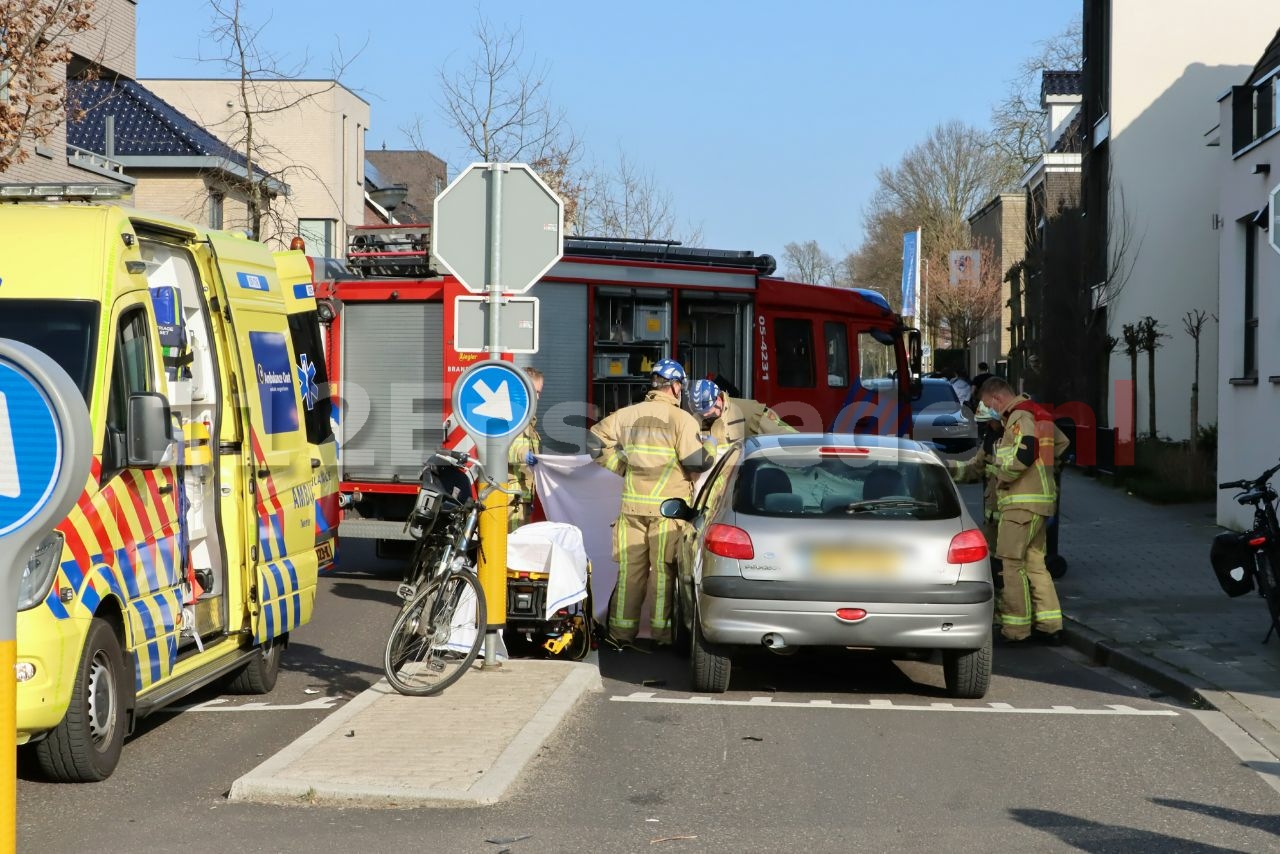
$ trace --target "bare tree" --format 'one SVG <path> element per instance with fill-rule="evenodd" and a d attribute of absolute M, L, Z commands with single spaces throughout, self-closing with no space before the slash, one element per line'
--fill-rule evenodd
<path fill-rule="evenodd" d="M 837 262 L 814 240 L 809 240 L 802 243 L 790 242 L 784 245 L 784 270 L 788 278 L 797 281 L 815 284 L 835 285 L 837 276 Z"/>
<path fill-rule="evenodd" d="M 1139 355 L 1142 350 L 1142 333 L 1138 324 L 1125 323 L 1122 328 L 1124 350 L 1130 361 L 1131 377 L 1130 400 L 1130 410 L 1133 421 L 1131 426 L 1136 440 L 1137 406 L 1138 368 Z"/>
<path fill-rule="evenodd" d="M 1007 95 L 993 107 L 991 119 L 993 143 L 1006 157 L 1028 167 L 1043 155 L 1046 142 L 1044 138 L 1045 116 L 1041 104 L 1041 90 L 1042 72 L 1046 70 L 1060 70 L 1079 71 L 1082 66 L 1082 33 L 1080 21 L 1075 20 L 1063 31 L 1051 38 L 1038 43 L 1039 51 L 1035 56 L 1025 58 L 1008 84 Z"/>
<path fill-rule="evenodd" d="M 456 68 L 442 67 L 438 75 L 442 93 L 441 107 L 446 123 L 463 137 L 468 153 L 483 162 L 523 162 L 529 164 L 564 201 L 566 228 L 576 225 L 585 179 L 576 173 L 582 150 L 581 140 L 574 134 L 563 109 L 553 106 L 547 82 L 548 67 L 535 59 L 525 62 L 522 32 L 517 28 L 496 28 L 482 16 L 475 25 L 476 52 Z"/>
<path fill-rule="evenodd" d="M 933 275 L 930 291 L 930 320 L 949 333 L 951 347 L 967 350 L 977 338 L 983 334 L 1000 315 L 1003 290 L 1003 273 L 997 266 L 993 242 L 987 240 L 979 242 L 980 262 L 980 274 L 978 280 L 950 285 L 948 268 L 943 267 Z"/>
<path fill-rule="evenodd" d="M 911 148 L 894 168 L 882 167 L 876 172 L 877 187 L 865 212 L 864 239 L 856 255 L 855 271 L 858 284 L 891 293 L 901 278 L 902 234 L 917 227 L 922 228 L 922 259 L 931 270 L 946 271 L 946 252 L 970 244 L 968 216 L 996 195 L 1020 166 L 993 148 L 986 132 L 961 122 L 954 121 L 936 126 L 924 141 Z"/>
<path fill-rule="evenodd" d="M 1151 316 L 1145 316 L 1137 325 L 1140 342 L 1140 349 L 1147 353 L 1148 360 L 1149 422 L 1149 433 L 1152 439 L 1158 438 L 1156 426 L 1156 394 L 1155 371 L 1155 351 L 1163 346 L 1163 339 L 1170 337 L 1162 329 L 1162 324 Z"/>
<path fill-rule="evenodd" d="M 1198 385 L 1200 362 L 1200 345 L 1204 327 L 1210 318 L 1217 320 L 1216 315 L 1211 315 L 1203 310 L 1197 309 L 1185 313 L 1183 320 L 1184 329 L 1189 336 L 1193 338 L 1194 346 L 1194 364 L 1190 403 L 1190 441 L 1193 448 L 1198 446 L 1200 424 L 1198 414 L 1199 399 L 1198 394 Z"/>
<path fill-rule="evenodd" d="M 231 117 L 215 127 L 218 135 L 244 158 L 246 172 L 243 189 L 247 193 L 248 229 L 252 238 L 261 239 L 267 234 L 276 239 L 293 228 L 288 209 L 277 202 L 279 186 L 287 184 L 291 176 L 301 176 L 319 183 L 320 177 L 308 164 L 291 159 L 288 153 L 271 144 L 260 128 L 269 118 L 295 110 L 337 88 L 339 80 L 356 56 L 345 58 L 339 52 L 331 61 L 330 80 L 318 85 L 303 86 L 296 82 L 309 63 L 306 57 L 287 68 L 279 57 L 258 42 L 264 27 L 249 25 L 245 13 L 246 0 L 208 0 L 213 20 L 205 34 L 220 52 L 212 56 L 201 55 L 200 60 L 221 63 L 235 76 L 238 84 Z"/>
<path fill-rule="evenodd" d="M 89 29 L 95 0 L 4 0 L 0 7 L 0 174 L 26 160 L 29 155 L 28 146 L 45 141 L 67 120 L 66 87 L 66 66 L 72 57 L 70 42 L 76 34 Z"/>
<path fill-rule="evenodd" d="M 670 240 L 696 245 L 701 239 L 701 229 L 694 227 L 682 229 L 678 226 L 674 202 L 669 191 L 661 186 L 652 172 L 638 167 L 624 152 L 620 152 L 615 166 L 612 170 L 593 169 L 586 178 L 580 199 L 578 233 L 582 235 L 655 240 Z"/>

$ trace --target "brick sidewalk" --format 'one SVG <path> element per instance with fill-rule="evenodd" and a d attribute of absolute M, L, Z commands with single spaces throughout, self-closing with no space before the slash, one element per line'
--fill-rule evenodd
<path fill-rule="evenodd" d="M 1218 531 L 1212 503 L 1158 506 L 1146 502 L 1071 469 L 1064 474 L 1059 551 L 1069 562 L 1069 572 L 1057 582 L 1066 617 L 1098 635 L 1110 649 L 1148 657 L 1169 666 L 1166 670 L 1230 715 L 1233 699 L 1268 726 L 1259 728 L 1236 721 L 1269 746 L 1280 746 L 1280 637 L 1262 645 L 1269 623 L 1263 601 L 1256 594 L 1231 600 L 1220 590 L 1207 559 L 1211 542 Z"/>

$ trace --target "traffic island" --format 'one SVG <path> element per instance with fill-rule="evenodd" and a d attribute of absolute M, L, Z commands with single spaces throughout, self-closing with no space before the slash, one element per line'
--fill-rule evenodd
<path fill-rule="evenodd" d="M 295 805 L 331 805 L 373 807 L 464 806 L 495 803 L 503 798 L 516 778 L 585 693 L 603 690 L 597 664 L 513 659 L 497 670 L 482 672 L 478 667 L 437 697 L 406 697 L 395 692 L 384 679 L 362 693 L 301 737 L 234 783 L 228 796 L 231 801 Z"/>

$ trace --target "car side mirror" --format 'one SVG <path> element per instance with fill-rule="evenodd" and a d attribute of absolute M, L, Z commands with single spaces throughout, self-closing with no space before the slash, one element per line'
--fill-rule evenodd
<path fill-rule="evenodd" d="M 165 464 L 173 446 L 169 403 L 163 394 L 156 393 L 137 393 L 129 396 L 128 404 L 126 439 L 127 458 L 126 465 L 132 468 L 152 469 Z"/>
<path fill-rule="evenodd" d="M 684 499 L 678 498 L 671 498 L 663 501 L 659 508 L 660 515 L 664 518 L 681 520 L 682 521 L 691 521 L 695 516 L 695 512 L 687 503 Z"/>

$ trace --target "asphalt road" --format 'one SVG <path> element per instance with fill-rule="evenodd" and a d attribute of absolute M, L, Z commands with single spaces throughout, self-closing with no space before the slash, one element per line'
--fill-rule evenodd
<path fill-rule="evenodd" d="M 325 852 L 410 850 L 435 852 L 838 851 L 1269 851 L 1280 846 L 1280 796 L 1208 729 L 1222 720 L 1175 704 L 1061 649 L 998 649 L 992 691 L 981 701 L 950 701 L 944 696 L 939 666 L 854 653 L 778 656 L 762 651 L 736 665 L 732 692 L 706 701 L 688 693 L 687 665 L 668 654 L 604 653 L 601 662 L 606 691 L 587 698 L 532 764 L 507 802 L 484 808 L 376 810 L 231 804 L 224 797 L 233 780 L 321 720 L 329 708 L 188 711 L 153 717 L 129 744 L 117 774 L 100 785 L 60 786 L 19 777 L 19 851 Z M 332 708 L 380 677 L 382 636 L 393 613 L 393 575 L 352 574 L 324 579 L 315 621 L 297 633 L 276 691 L 267 698 L 196 696 L 183 705 L 325 705 Z M 385 734 L 389 738 L 448 738 L 424 721 L 420 732 Z"/>

